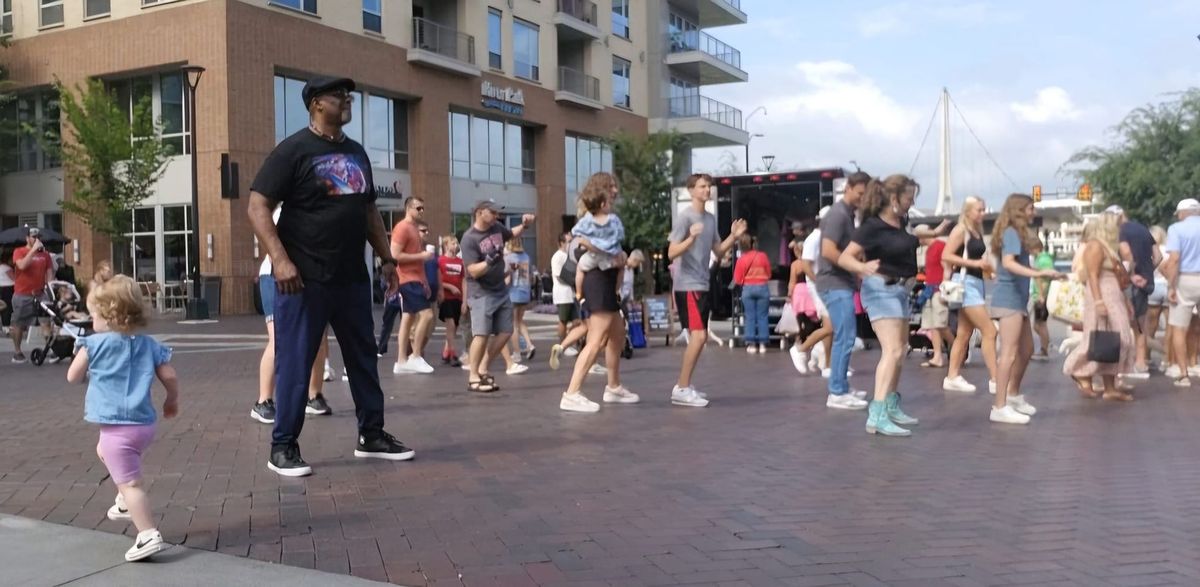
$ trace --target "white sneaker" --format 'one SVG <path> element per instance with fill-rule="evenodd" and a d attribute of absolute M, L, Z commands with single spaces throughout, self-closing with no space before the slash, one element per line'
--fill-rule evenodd
<path fill-rule="evenodd" d="M 1188 377 L 1200 377 L 1200 366 L 1193 365 L 1188 367 Z"/>
<path fill-rule="evenodd" d="M 415 373 L 429 374 L 434 372 L 434 368 L 430 365 L 419 355 L 412 355 L 408 358 L 408 362 Z"/>
<path fill-rule="evenodd" d="M 748 344 L 746 347 L 746 352 L 749 354 L 754 354 L 758 351 L 756 346 L 752 344 Z"/>
<path fill-rule="evenodd" d="M 801 351 L 799 347 L 793 345 L 789 351 L 795 369 L 802 375 L 807 375 L 809 372 L 808 364 L 810 359 L 807 352 Z"/>
<path fill-rule="evenodd" d="M 999 423 L 1018 424 L 1026 424 L 1030 422 L 1030 417 L 1015 410 L 1012 405 L 1008 405 L 999 409 L 992 406 L 989 418 L 991 422 Z"/>
<path fill-rule="evenodd" d="M 573 357 L 578 356 L 579 352 L 577 348 L 573 346 L 564 349 L 562 354 L 567 357 Z"/>
<path fill-rule="evenodd" d="M 995 396 L 996 392 L 996 384 L 995 380 L 989 380 L 989 393 Z"/>
<path fill-rule="evenodd" d="M 330 382 L 334 381 L 336 373 L 327 360 L 324 366 L 323 380 L 326 382 Z M 383 356 L 379 355 L 381 357 Z"/>
<path fill-rule="evenodd" d="M 114 505 L 110 507 L 107 513 L 108 519 L 115 521 L 124 521 L 132 519 L 131 518 L 123 498 L 119 493 L 116 496 Z"/>
<path fill-rule="evenodd" d="M 598 412 L 600 408 L 599 404 L 590 400 L 581 393 L 568 393 L 564 392 L 560 401 L 560 410 L 567 411 L 589 413 Z"/>
<path fill-rule="evenodd" d="M 767 348 L 765 344 L 760 343 L 758 346 L 757 352 L 760 354 L 766 354 L 767 352 Z"/>
<path fill-rule="evenodd" d="M 1144 371 L 1139 371 L 1135 369 L 1135 370 L 1129 373 L 1123 374 L 1123 377 L 1128 379 L 1143 380 L 1148 380 L 1150 376 L 1148 369 Z"/>
<path fill-rule="evenodd" d="M 630 391 L 622 385 L 615 388 L 606 386 L 603 396 L 604 403 L 624 403 L 628 404 L 637 403 L 640 401 L 639 395 Z"/>
<path fill-rule="evenodd" d="M 820 344 L 813 348 L 809 362 L 809 370 L 815 372 L 828 367 L 826 359 L 824 344 Z"/>
<path fill-rule="evenodd" d="M 821 369 L 821 376 L 825 379 L 829 379 L 831 375 L 831 368 L 826 367 Z"/>
<path fill-rule="evenodd" d="M 976 387 L 960 375 L 953 378 L 943 378 L 943 389 L 946 391 L 953 391 L 967 393 L 973 393 L 976 391 Z"/>
<path fill-rule="evenodd" d="M 856 397 L 851 394 L 837 395 L 830 394 L 827 399 L 826 406 L 830 408 L 846 410 L 862 410 L 867 408 L 868 402 Z"/>
<path fill-rule="evenodd" d="M 1023 394 L 1019 395 L 1009 395 L 1007 399 L 1007 405 L 1011 407 L 1019 413 L 1029 416 L 1033 416 L 1037 413 L 1037 409 L 1031 404 L 1027 402 Z"/>
<path fill-rule="evenodd" d="M 1181 372 L 1178 366 L 1174 364 L 1170 364 L 1164 371 L 1164 375 L 1170 378 L 1176 379 L 1181 376 Z"/>
<path fill-rule="evenodd" d="M 518 363 L 514 363 L 512 366 L 506 369 L 506 375 L 516 375 L 524 373 L 529 370 L 528 366 Z"/>
<path fill-rule="evenodd" d="M 393 371 L 393 374 L 406 374 L 413 373 L 408 361 L 402 362 L 404 363 L 398 362 L 394 363 L 392 371 Z M 344 378 L 345 381 L 349 378 Z"/>
<path fill-rule="evenodd" d="M 1190 387 L 1191 384 L 1189 378 L 1184 377 L 1182 378 L 1176 378 L 1173 384 L 1176 387 L 1182 387 L 1180 388 Z"/>
<path fill-rule="evenodd" d="M 563 347 L 558 344 L 553 344 L 550 350 L 549 365 L 552 370 L 558 370 L 560 367 L 560 356 L 563 351 Z"/>
<path fill-rule="evenodd" d="M 861 351 L 865 350 L 866 346 L 864 341 L 860 337 L 856 337 L 854 342 L 853 351 Z"/>
<path fill-rule="evenodd" d="M 164 550 L 169 546 L 163 542 L 161 534 L 155 529 L 149 529 L 138 533 L 134 546 L 129 549 L 125 554 L 125 560 L 131 562 L 141 560 Z"/>
<path fill-rule="evenodd" d="M 868 395 L 866 391 L 860 390 L 852 390 L 847 394 L 861 400 L 865 400 Z"/>
<path fill-rule="evenodd" d="M 592 366 L 589 371 L 589 374 L 596 375 L 607 375 L 608 372 L 606 367 L 598 363 Z"/>
<path fill-rule="evenodd" d="M 691 387 L 681 388 L 675 385 L 672 391 L 671 400 L 672 404 L 676 405 L 692 407 L 706 407 L 709 403 L 707 399 L 701 396 Z"/>

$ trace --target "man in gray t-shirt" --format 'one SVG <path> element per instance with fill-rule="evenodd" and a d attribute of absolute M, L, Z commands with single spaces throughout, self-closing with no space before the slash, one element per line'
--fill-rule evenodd
<path fill-rule="evenodd" d="M 712 253 L 721 258 L 747 230 L 746 221 L 740 219 L 733 222 L 730 236 L 722 241 L 718 235 L 716 218 L 705 210 L 705 205 L 711 198 L 712 178 L 706 174 L 694 174 L 687 179 L 687 186 L 691 199 L 691 205 L 676 216 L 669 239 L 668 257 L 676 263 L 673 288 L 676 308 L 683 326 L 689 333 L 689 343 L 685 352 L 679 378 L 672 392 L 672 404 L 702 408 L 708 404 L 706 397 L 692 387 L 690 380 L 707 339 L 707 327 L 711 305 L 709 298 L 709 260 Z"/>
<path fill-rule="evenodd" d="M 843 199 L 834 203 L 820 224 L 822 241 L 832 241 L 839 254 L 846 248 L 855 229 L 855 221 L 856 209 Z M 842 268 L 822 254 L 818 259 L 816 285 L 819 293 L 837 289 L 856 290 L 856 278 L 849 272 Z M 821 247 L 823 250 L 826 245 L 822 242 Z"/>
<path fill-rule="evenodd" d="M 821 239 L 816 281 L 816 286 L 833 328 L 832 356 L 826 358 L 829 369 L 827 407 L 836 409 L 859 410 L 866 409 L 865 392 L 851 390 L 848 379 L 849 362 L 856 335 L 856 321 L 854 295 L 857 285 L 857 278 L 836 263 L 850 241 L 855 228 L 855 218 L 858 206 L 865 195 L 870 176 L 862 171 L 849 175 L 843 198 L 832 206 L 820 224 Z"/>

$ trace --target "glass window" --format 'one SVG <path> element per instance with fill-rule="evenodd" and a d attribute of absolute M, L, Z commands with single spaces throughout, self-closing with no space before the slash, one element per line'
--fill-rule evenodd
<path fill-rule="evenodd" d="M 409 166 L 408 156 L 409 152 L 408 129 L 408 102 L 401 100 L 392 100 L 392 137 L 394 157 L 393 169 L 407 170 Z"/>
<path fill-rule="evenodd" d="M 63 232 L 63 222 L 61 213 L 45 213 L 43 216 L 42 226 L 51 230 L 61 233 Z"/>
<path fill-rule="evenodd" d="M 504 163 L 505 157 L 504 122 L 493 120 L 488 120 L 488 144 L 489 178 L 491 182 L 502 183 L 505 181 L 505 174 Z"/>
<path fill-rule="evenodd" d="M 84 13 L 85 18 L 86 18 L 110 14 L 110 0 L 85 0 Z"/>
<path fill-rule="evenodd" d="M 60 144 L 61 130 L 60 121 L 59 98 L 54 91 L 45 91 L 40 94 L 40 111 L 39 116 L 42 140 L 56 148 Z M 42 170 L 61 167 L 61 162 L 56 154 L 49 152 L 43 152 Z M 39 144 L 39 150 L 43 150 Z"/>
<path fill-rule="evenodd" d="M 161 75 L 159 81 L 160 109 L 159 115 L 163 126 L 162 133 L 164 142 L 173 146 L 175 154 L 183 154 L 187 153 L 186 128 L 186 119 L 184 111 L 184 92 L 185 82 L 182 73 L 170 73 Z"/>
<path fill-rule="evenodd" d="M 568 193 L 574 193 L 582 189 L 591 175 L 597 172 L 612 172 L 612 153 L 610 147 L 599 140 L 582 137 L 568 137 L 567 150 L 567 158 L 569 163 L 574 156 L 575 161 L 574 176 L 567 177 Z M 572 167 L 568 163 L 568 174 Z"/>
<path fill-rule="evenodd" d="M 363 0 L 363 28 L 366 30 L 381 33 L 382 27 L 381 0 Z"/>
<path fill-rule="evenodd" d="M 287 7 L 313 14 L 317 14 L 317 0 L 270 0 L 268 3 Z"/>
<path fill-rule="evenodd" d="M 502 14 L 499 10 L 493 9 L 489 9 L 488 20 L 488 37 L 489 67 L 496 69 L 502 69 Z"/>
<path fill-rule="evenodd" d="M 286 126 L 286 107 L 285 78 L 281 76 L 274 76 L 274 83 L 275 143 L 277 146 L 286 136 L 285 132 Z"/>
<path fill-rule="evenodd" d="M 134 236 L 133 240 L 134 276 L 135 281 L 157 281 L 157 254 L 154 234 Z"/>
<path fill-rule="evenodd" d="M 7 37 L 12 35 L 13 29 L 12 4 L 13 0 L 2 0 L 0 3 L 0 37 Z"/>
<path fill-rule="evenodd" d="M 534 135 L 534 129 L 529 127 L 520 127 L 522 147 L 521 149 L 522 183 L 530 185 L 535 184 Z"/>
<path fill-rule="evenodd" d="M 471 116 L 470 137 L 472 170 L 471 177 L 476 180 L 485 181 L 489 180 L 489 162 L 488 119 Z"/>
<path fill-rule="evenodd" d="M 188 206 L 169 206 L 163 208 L 164 232 L 182 231 L 186 231 L 187 227 L 188 213 Z"/>
<path fill-rule="evenodd" d="M 22 127 L 18 136 L 18 171 L 33 171 L 38 169 L 38 147 L 36 137 L 25 129 L 24 125 L 28 124 L 33 125 L 36 119 L 34 96 L 24 96 L 17 99 L 17 120 Z"/>
<path fill-rule="evenodd" d="M 176 282 L 186 280 L 188 273 L 188 234 L 166 234 L 163 239 L 164 247 L 164 282 Z"/>
<path fill-rule="evenodd" d="M 627 39 L 630 38 L 629 19 L 629 0 L 613 0 L 612 5 L 612 22 L 613 34 Z"/>
<path fill-rule="evenodd" d="M 368 152 L 372 165 L 379 167 L 391 167 L 391 101 L 386 98 L 371 95 L 367 99 L 366 115 L 369 121 L 365 126 Z"/>
<path fill-rule="evenodd" d="M 63 24 L 63 0 L 40 0 L 40 26 L 44 27 Z"/>
<path fill-rule="evenodd" d="M 565 139 L 566 184 L 566 189 L 569 194 L 578 191 L 577 178 L 576 138 L 568 135 Z"/>
<path fill-rule="evenodd" d="M 363 98 L 362 92 L 351 92 L 352 97 L 351 108 L 351 121 L 347 125 L 343 126 L 343 132 L 351 139 L 361 144 L 365 144 L 363 134 L 364 121 L 362 100 Z"/>
<path fill-rule="evenodd" d="M 614 105 L 625 108 L 631 108 L 630 88 L 631 84 L 630 79 L 631 63 L 624 59 L 614 56 L 612 70 L 613 100 Z"/>
<path fill-rule="evenodd" d="M 284 125 L 282 135 L 277 128 L 276 134 L 279 141 L 308 126 L 309 116 L 302 98 L 302 91 L 305 81 L 290 78 L 284 78 L 284 88 L 282 106 L 284 113 Z"/>
<path fill-rule="evenodd" d="M 466 178 L 470 177 L 470 124 L 469 115 L 451 112 L 450 116 L 452 176 Z"/>
<path fill-rule="evenodd" d="M 526 22 L 514 19 L 514 61 L 515 75 L 535 81 L 540 80 L 539 61 L 539 49 L 538 36 L 539 30 L 537 26 Z"/>
<path fill-rule="evenodd" d="M 518 125 L 506 124 L 504 140 L 505 172 L 504 182 L 510 184 L 518 184 L 523 183 L 522 150 L 522 128 Z"/>
<path fill-rule="evenodd" d="M 153 233 L 155 230 L 155 208 L 139 208 L 134 210 L 133 215 L 133 232 L 138 233 Z"/>

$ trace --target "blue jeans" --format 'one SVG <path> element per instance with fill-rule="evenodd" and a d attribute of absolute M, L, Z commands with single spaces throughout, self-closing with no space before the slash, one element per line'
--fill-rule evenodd
<path fill-rule="evenodd" d="M 770 297 L 767 285 L 748 285 L 743 287 L 742 298 L 745 320 L 745 332 L 744 336 L 746 344 L 766 344 L 769 340 L 768 320 Z"/>
<path fill-rule="evenodd" d="M 398 299 L 386 300 L 384 311 L 381 322 L 381 327 L 379 335 L 377 348 L 378 354 L 386 354 L 388 351 L 388 343 L 394 330 L 396 319 L 401 313 L 401 306 Z M 400 357 L 399 360 L 403 360 L 407 357 Z"/>
<path fill-rule="evenodd" d="M 287 446 L 297 442 L 304 423 L 310 373 L 327 325 L 331 325 L 341 350 L 355 407 L 360 435 L 372 438 L 384 430 L 384 401 L 377 369 L 370 287 L 369 283 L 331 284 L 306 281 L 300 294 L 276 295 L 274 311 L 276 367 L 276 415 L 272 442 L 273 446 Z"/>
<path fill-rule="evenodd" d="M 821 292 L 820 297 L 826 306 L 833 328 L 832 356 L 827 358 L 832 373 L 828 381 L 828 392 L 833 395 L 843 395 L 849 392 L 849 385 L 847 373 L 856 335 L 856 322 L 854 298 L 854 290 L 838 289 Z"/>

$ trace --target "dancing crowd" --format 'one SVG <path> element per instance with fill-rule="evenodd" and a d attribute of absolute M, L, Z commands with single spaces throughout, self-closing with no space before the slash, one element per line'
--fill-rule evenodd
<path fill-rule="evenodd" d="M 1167 313 L 1166 373 L 1182 388 L 1200 373 L 1196 360 L 1200 322 L 1192 319 L 1200 299 L 1200 200 L 1180 201 L 1177 222 L 1167 230 L 1145 228 L 1113 206 L 1088 223 L 1069 276 L 1059 272 L 1035 230 L 1035 204 L 1029 196 L 1014 193 L 1003 202 L 988 236 L 984 230 L 985 203 L 968 197 L 956 223 L 911 227 L 909 216 L 920 187 L 906 175 L 872 177 L 860 170 L 847 177 L 843 196 L 819 212 L 819 226 L 797 239 L 787 287 L 800 331 L 789 353 L 800 375 L 819 374 L 828 379 L 825 406 L 839 410 L 867 410 L 866 432 L 907 437 L 919 420 L 903 411 L 899 385 L 915 309 L 933 352 L 922 368 L 945 369 L 944 390 L 974 393 L 962 370 L 976 334 L 994 398 L 988 418 L 999 424 L 1027 424 L 1037 412 L 1022 387 L 1030 360 L 1051 356 L 1046 318 L 1078 312 L 1063 369 L 1085 396 L 1129 402 L 1129 381 L 1147 378 L 1160 315 Z M 354 457 L 406 461 L 416 453 L 385 430 L 384 401 L 377 364 L 387 353 L 395 318 L 400 317 L 394 375 L 421 375 L 435 370 L 423 357 L 437 319 L 447 327 L 441 364 L 466 369 L 466 390 L 486 394 L 501 389 L 490 367 L 499 355 L 509 376 L 523 373 L 537 352 L 523 319 L 530 302 L 530 263 L 520 237 L 537 219 L 526 213 L 512 229 L 500 221 L 503 208 L 490 199 L 477 202 L 462 240 L 444 236 L 437 255 L 420 197 L 407 198 L 404 218 L 388 231 L 377 208 L 368 155 L 341 131 L 350 118 L 353 80 L 315 77 L 302 90 L 311 125 L 283 140 L 268 156 L 251 187 L 248 218 L 266 253 L 259 278 L 268 336 L 252 418 L 274 425 L 267 468 L 285 477 L 313 474 L 298 446 L 306 415 L 330 414 L 320 387 L 333 376 L 326 361 L 330 328 L 340 347 L 357 423 Z M 169 349 L 139 331 L 146 323 L 138 284 L 111 271 L 92 284 L 85 302 L 97 333 L 80 339 L 67 379 L 88 384 L 84 418 L 101 426 L 97 451 L 119 491 L 107 517 L 132 521 L 139 532 L 125 559 L 139 561 L 165 548 L 142 484 L 141 456 L 153 440 L 157 416 L 149 392 L 155 378 L 167 388 L 163 417 L 177 415 L 179 388 Z M 575 356 L 573 371 L 558 404 L 562 411 L 595 413 L 605 404 L 637 404 L 642 398 L 622 383 L 621 362 L 627 331 L 623 309 L 632 295 L 633 272 L 646 260 L 640 251 L 624 251 L 625 228 L 614 210 L 621 190 L 613 174 L 596 173 L 580 192 L 578 223 L 561 237 L 550 267 L 560 327 L 548 361 L 555 370 L 565 356 Z M 691 203 L 677 213 L 663 242 L 672 265 L 674 304 L 688 340 L 669 401 L 676 406 L 706 407 L 710 399 L 693 377 L 710 335 L 710 264 L 740 246 L 742 253 L 734 270 L 745 310 L 747 351 L 766 353 L 771 264 L 742 218 L 733 221 L 722 239 L 716 217 L 705 209 L 713 190 L 712 177 L 696 173 L 685 180 Z M 881 346 L 870 392 L 850 387 L 850 359 L 856 344 L 859 305 Z M 362 254 L 368 244 L 381 261 L 386 303 L 382 332 L 374 333 L 372 286 Z M 42 261 L 35 238 L 13 260 L 20 271 Z M 587 374 L 602 373 L 607 380 L 598 403 L 583 393 Z M 921 246 L 925 247 L 923 286 L 915 287 Z M 459 329 L 466 331 L 465 362 L 456 345 Z M 1102 395 L 1092 387 L 1095 376 L 1103 381 Z M 1035 355 L 1035 329 L 1042 349 Z"/>

